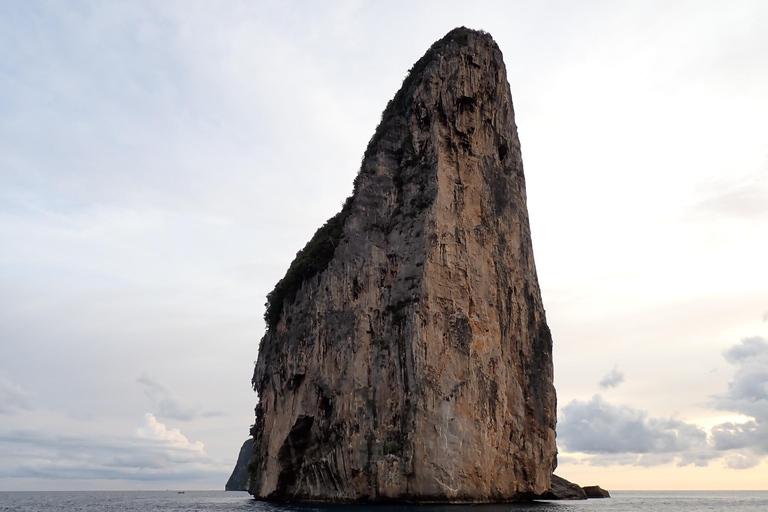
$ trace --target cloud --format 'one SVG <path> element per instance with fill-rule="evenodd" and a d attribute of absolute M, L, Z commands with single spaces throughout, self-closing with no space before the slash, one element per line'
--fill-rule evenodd
<path fill-rule="evenodd" d="M 757 423 L 768 424 L 768 344 L 762 337 L 749 337 L 742 340 L 740 345 L 736 345 L 724 353 L 725 360 L 737 367 L 733 380 L 728 385 L 728 390 L 725 394 L 713 396 L 715 407 L 720 410 L 731 411 L 755 418 Z"/>
<path fill-rule="evenodd" d="M 172 419 L 182 421 L 191 421 L 199 416 L 207 418 L 212 417 L 226 416 L 226 412 L 215 410 L 202 410 L 199 405 L 191 405 L 187 404 L 179 397 L 173 394 L 168 386 L 145 373 L 136 380 L 143 385 L 145 389 L 145 393 L 152 401 L 156 409 L 156 413 L 161 416 Z"/>
<path fill-rule="evenodd" d="M 48 479 L 85 479 L 114 480 L 118 479 L 148 481 L 159 480 L 199 480 L 227 473 L 229 467 L 207 455 L 201 442 L 191 442 L 176 428 L 171 429 L 156 420 L 152 414 L 146 414 L 133 436 L 121 437 L 91 437 L 67 435 L 29 429 L 0 432 L 0 449 L 18 458 L 20 462 L 0 471 L 0 476 L 16 478 L 34 477 Z"/>
<path fill-rule="evenodd" d="M 741 340 L 741 345 L 735 345 L 724 353 L 725 360 L 733 364 L 737 364 L 755 358 L 764 360 L 768 360 L 768 344 L 762 337 L 748 337 Z"/>
<path fill-rule="evenodd" d="M 675 461 L 675 454 L 645 454 L 619 453 L 617 454 L 602 454 L 583 459 L 579 459 L 580 463 L 596 467 L 625 466 L 629 465 L 643 467 L 650 467 L 667 464 Z"/>
<path fill-rule="evenodd" d="M 615 365 L 614 368 L 603 377 L 598 384 L 600 387 L 605 389 L 610 388 L 614 388 L 621 384 L 624 381 L 625 377 L 624 373 L 619 371 Z"/>
<path fill-rule="evenodd" d="M 734 423 L 730 422 L 717 425 L 712 429 L 712 440 L 715 447 L 719 450 L 740 450 L 747 449 L 753 451 L 758 451 L 764 453 L 768 453 L 768 430 L 765 425 L 752 421 L 748 421 L 743 423 Z"/>
<path fill-rule="evenodd" d="M 172 393 L 170 389 L 163 383 L 152 378 L 146 373 L 136 380 L 143 385 L 146 396 L 152 400 L 157 414 L 166 418 L 183 421 L 190 421 L 196 418 L 200 413 L 200 406 L 197 405 L 193 406 L 187 404 L 180 398 Z M 202 414 L 207 417 L 211 415 L 210 411 Z M 213 413 L 214 416 L 219 414 Z"/>
<path fill-rule="evenodd" d="M 588 401 L 573 400 L 562 409 L 562 416 L 558 423 L 558 437 L 566 451 L 598 455 L 588 460 L 591 465 L 628 465 L 650 466 L 665 464 L 677 459 L 680 465 L 706 465 L 707 461 L 714 457 L 707 443 L 707 433 L 699 427 L 673 418 L 651 418 L 646 412 L 627 406 L 615 406 L 608 403 L 598 394 Z"/>
<path fill-rule="evenodd" d="M 768 168 L 746 178 L 742 182 L 730 187 L 719 184 L 713 187 L 712 192 L 695 207 L 698 213 L 713 217 L 735 218 L 747 220 L 759 219 L 768 216 L 768 203 L 765 199 L 768 195 Z"/>
<path fill-rule="evenodd" d="M 0 414 L 14 414 L 22 410 L 32 410 L 29 400 L 31 395 L 19 386 L 10 381 L 8 377 L 0 372 Z"/>
<path fill-rule="evenodd" d="M 653 418 L 643 411 L 622 405 L 618 406 L 607 403 L 599 394 L 588 401 L 573 400 L 562 408 L 558 426 L 558 438 L 565 451 L 583 453 L 591 456 L 582 462 L 598 466 L 624 465 L 653 466 L 676 461 L 678 465 L 706 466 L 713 459 L 724 458 L 725 466 L 732 469 L 746 469 L 757 466 L 768 453 L 768 342 L 760 337 L 748 337 L 724 352 L 723 357 L 737 368 L 726 393 L 712 397 L 712 405 L 719 410 L 739 413 L 752 419 L 742 423 L 727 422 L 713 426 L 709 433 L 701 427 L 673 418 Z M 613 371 L 600 382 L 610 382 Z"/>
<path fill-rule="evenodd" d="M 203 452 L 203 444 L 200 442 L 192 443 L 176 428 L 172 429 L 168 429 L 165 424 L 158 422 L 156 418 L 151 413 L 147 413 L 142 424 L 136 430 L 136 435 L 140 438 L 166 442 L 175 447 Z"/>
<path fill-rule="evenodd" d="M 755 467 L 760 464 L 761 458 L 751 455 L 744 456 L 740 455 L 734 455 L 726 458 L 726 467 L 733 469 L 749 469 Z"/>
<path fill-rule="evenodd" d="M 715 426 L 712 431 L 712 437 L 716 448 L 720 450 L 742 449 L 754 454 L 768 454 L 768 344 L 763 338 L 755 336 L 742 339 L 740 344 L 732 347 L 724 353 L 725 360 L 737 367 L 733 380 L 728 383 L 728 392 L 713 397 L 713 405 L 719 410 L 735 412 L 753 418 L 753 420 L 738 424 L 728 422 Z M 741 461 L 741 465 L 747 462 Z"/>

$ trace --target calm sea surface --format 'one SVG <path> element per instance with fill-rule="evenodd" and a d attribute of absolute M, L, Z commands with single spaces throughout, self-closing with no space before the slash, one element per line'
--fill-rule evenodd
<path fill-rule="evenodd" d="M 515 512 L 530 511 L 553 512 L 628 511 L 666 512 L 681 511 L 723 511 L 768 512 L 768 492 L 646 492 L 614 491 L 610 499 L 581 501 L 541 502 L 519 505 L 399 506 L 382 505 L 376 506 L 279 506 L 254 501 L 247 493 L 218 491 L 210 492 L 186 491 L 183 495 L 173 491 L 156 491 L 150 492 L 133 491 L 129 492 L 0 492 L 0 511 L 36 512 L 115 511 L 127 512 L 192 511 L 309 512 L 460 512 L 467 510 L 474 512 Z"/>

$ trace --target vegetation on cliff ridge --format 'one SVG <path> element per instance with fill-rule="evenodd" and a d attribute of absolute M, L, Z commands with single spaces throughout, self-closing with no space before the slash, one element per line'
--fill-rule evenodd
<path fill-rule="evenodd" d="M 342 237 L 344 224 L 351 211 L 352 195 L 346 201 L 341 211 L 332 217 L 320 228 L 316 232 L 304 248 L 297 253 L 286 274 L 267 295 L 266 309 L 264 318 L 270 330 L 275 328 L 282 314 L 283 305 L 285 300 L 292 302 L 303 282 L 325 270 L 332 259 L 336 249 Z"/>
<path fill-rule="evenodd" d="M 352 195 L 347 198 L 341 211 L 332 217 L 320 228 L 315 233 L 305 247 L 298 252 L 285 275 L 267 295 L 264 318 L 269 330 L 274 330 L 281 317 L 285 301 L 293 302 L 300 287 L 307 280 L 324 271 L 333 258 L 336 248 L 343 237 L 343 226 L 350 214 L 353 199 L 358 189 L 360 172 L 355 179 Z M 445 46 L 453 42 L 461 46 L 467 46 L 470 34 L 489 36 L 486 32 L 473 30 L 462 26 L 454 29 L 432 45 L 418 61 L 412 66 L 394 97 L 390 100 L 382 113 L 381 119 L 364 153 L 364 159 L 375 153 L 376 148 L 384 133 L 386 125 L 396 114 L 404 111 L 409 90 L 417 78 L 421 76 L 428 65 Z"/>

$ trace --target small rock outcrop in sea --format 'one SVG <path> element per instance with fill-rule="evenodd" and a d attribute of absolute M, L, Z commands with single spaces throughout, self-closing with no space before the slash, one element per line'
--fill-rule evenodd
<path fill-rule="evenodd" d="M 243 444 L 240 449 L 237 461 L 232 473 L 225 486 L 225 491 L 246 491 L 248 488 L 248 463 L 253 453 L 253 439 L 247 439 Z"/>
<path fill-rule="evenodd" d="M 609 492 L 603 489 L 599 486 L 585 486 L 583 488 L 588 498 L 592 499 L 595 498 L 610 498 Z"/>
<path fill-rule="evenodd" d="M 539 499 L 548 500 L 587 500 L 587 493 L 578 485 L 558 476 L 553 474 L 551 478 L 551 486 L 549 490 L 539 497 Z"/>
<path fill-rule="evenodd" d="M 287 273 L 268 296 L 266 334 L 262 338 L 252 383 L 260 398 L 252 431 L 255 448 L 249 466 L 249 490 L 256 498 L 276 501 L 481 503 L 530 499 L 547 491 L 556 462 L 555 430 L 556 408 L 550 331 L 546 321 L 533 256 L 522 161 L 511 96 L 501 51 L 489 34 L 462 28 L 450 32 L 417 61 L 386 109 L 366 151 L 351 195 L 340 212 L 326 223 L 297 255 Z"/>

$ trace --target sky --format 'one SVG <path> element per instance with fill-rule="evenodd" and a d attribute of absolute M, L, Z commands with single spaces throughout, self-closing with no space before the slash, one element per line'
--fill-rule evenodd
<path fill-rule="evenodd" d="M 609 489 L 768 489 L 768 3 L 761 1 L 558 1 L 440 2 L 74 1 L 0 2 L 0 490 L 222 489 L 250 427 L 257 400 L 249 384 L 262 333 L 265 297 L 313 232 L 342 206 L 383 109 L 414 62 L 450 29 L 462 25 L 491 32 L 504 54 L 522 147 L 536 263 L 554 346 L 560 475 L 584 485 L 597 484 Z"/>

